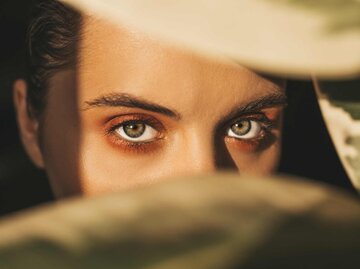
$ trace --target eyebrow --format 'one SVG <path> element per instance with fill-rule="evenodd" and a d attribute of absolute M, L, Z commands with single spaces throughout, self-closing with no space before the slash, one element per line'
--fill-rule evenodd
<path fill-rule="evenodd" d="M 243 115 L 247 115 L 255 113 L 257 113 L 263 109 L 275 107 L 283 107 L 287 106 L 288 102 L 287 101 L 287 97 L 285 93 L 277 93 L 273 94 L 270 94 L 259 98 L 249 102 L 244 105 L 240 106 L 238 106 L 227 114 L 227 116 L 223 119 L 219 125 L 223 123 L 227 122 L 239 116 Z"/>
<path fill-rule="evenodd" d="M 279 94 L 272 94 L 264 96 L 261 97 L 248 103 L 233 110 L 229 115 L 234 114 L 246 114 L 255 112 L 260 110 L 263 109 L 276 106 L 286 106 L 287 104 L 287 98 L 285 94 Z"/>
<path fill-rule="evenodd" d="M 83 109 L 86 110 L 96 107 L 123 107 L 138 108 L 162 114 L 178 120 L 181 118 L 180 114 L 177 112 L 160 105 L 156 104 L 128 94 L 122 93 L 111 93 L 86 102 L 85 101 L 86 107 Z"/>
<path fill-rule="evenodd" d="M 87 110 L 92 108 L 101 107 L 123 107 L 138 108 L 158 113 L 180 120 L 182 116 L 178 112 L 165 107 L 131 95 L 124 93 L 110 93 L 91 100 L 85 102 L 86 106 L 83 110 Z M 227 114 L 227 116 L 220 122 L 226 122 L 240 115 L 244 115 L 258 112 L 263 109 L 271 107 L 280 106 L 287 106 L 287 98 L 285 94 L 279 93 L 275 94 L 270 94 L 259 98 L 249 102 L 242 106 L 238 106 Z"/>

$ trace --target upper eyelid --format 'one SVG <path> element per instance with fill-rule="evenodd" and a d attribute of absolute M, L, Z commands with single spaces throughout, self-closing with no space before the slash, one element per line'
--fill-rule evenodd
<path fill-rule="evenodd" d="M 133 117 L 134 119 L 134 121 L 139 120 L 145 120 L 155 118 L 152 116 L 148 115 L 144 113 L 128 113 L 124 114 L 120 114 L 114 115 L 110 117 L 107 118 L 105 122 L 110 122 L 118 118 L 129 117 Z M 131 119 L 127 120 L 130 121 L 131 121 Z"/>
<path fill-rule="evenodd" d="M 149 125 L 154 127 L 154 125 L 162 125 L 162 122 L 156 118 L 156 117 L 140 113 L 132 113 L 130 114 L 116 115 L 109 118 L 105 121 L 105 124 L 107 124 L 118 119 L 120 121 L 114 125 L 116 125 L 119 126 L 128 122 L 142 122 Z M 127 118 L 129 119 L 120 120 L 123 118 Z"/>
<path fill-rule="evenodd" d="M 141 122 L 146 125 L 149 126 L 157 131 L 158 131 L 156 127 L 149 123 L 144 121 L 145 120 L 126 120 L 126 121 L 116 124 L 115 123 L 112 127 L 111 125 L 110 129 L 107 131 L 112 132 L 121 127 L 127 124 Z"/>
<path fill-rule="evenodd" d="M 221 130 L 225 129 L 230 128 L 230 126 L 236 123 L 237 121 L 242 120 L 254 120 L 260 122 L 266 123 L 267 124 L 271 124 L 272 122 L 264 113 L 260 112 L 256 113 L 253 113 L 238 115 L 226 121 L 221 123 L 217 126 L 217 130 Z M 255 118 L 255 115 L 259 115 L 263 117 L 261 118 L 263 119 Z"/>

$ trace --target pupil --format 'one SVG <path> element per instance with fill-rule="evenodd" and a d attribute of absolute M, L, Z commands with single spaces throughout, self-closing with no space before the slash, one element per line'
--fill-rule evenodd
<path fill-rule="evenodd" d="M 251 122 L 248 120 L 244 120 L 239 122 L 238 122 L 233 125 L 232 126 L 231 128 L 233 132 L 237 135 L 244 135 L 248 133 L 250 131 L 251 127 Z"/>
<path fill-rule="evenodd" d="M 129 137 L 134 138 L 140 137 L 144 132 L 145 130 L 145 125 L 141 123 L 132 123 L 124 126 L 124 131 Z"/>

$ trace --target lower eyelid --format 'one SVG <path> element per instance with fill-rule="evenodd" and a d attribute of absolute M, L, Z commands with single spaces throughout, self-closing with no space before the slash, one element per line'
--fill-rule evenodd
<path fill-rule="evenodd" d="M 240 139 L 232 137 L 227 137 L 225 138 L 225 142 L 235 148 L 235 150 L 246 154 L 259 153 L 265 150 L 272 145 L 278 141 L 278 136 L 269 130 L 265 130 L 263 131 L 262 131 L 261 135 L 256 138 L 252 139 Z"/>
<path fill-rule="evenodd" d="M 161 147 L 162 141 L 163 139 L 159 138 L 152 141 L 139 142 L 135 142 L 126 140 L 119 137 L 115 134 L 114 133 L 110 133 L 106 135 L 109 142 L 110 142 L 112 146 L 117 148 L 124 152 L 132 154 L 145 153 L 155 152 L 155 151 Z"/>

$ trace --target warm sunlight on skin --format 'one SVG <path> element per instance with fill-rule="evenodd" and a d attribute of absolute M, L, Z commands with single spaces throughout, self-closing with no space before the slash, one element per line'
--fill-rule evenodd
<path fill-rule="evenodd" d="M 280 148 L 282 110 L 286 100 L 284 90 L 286 82 L 263 77 L 234 63 L 218 62 L 162 44 L 138 33 L 119 28 L 106 22 L 85 17 L 79 47 L 79 63 L 75 70 L 68 70 L 57 73 L 51 81 L 46 112 L 45 124 L 42 129 L 41 144 L 44 165 L 57 196 L 76 194 L 92 195 L 115 190 L 125 190 L 155 182 L 168 177 L 212 172 L 219 169 L 235 169 L 242 173 L 268 174 L 274 172 L 277 166 Z"/>

